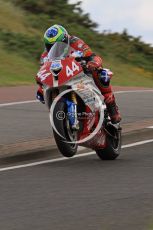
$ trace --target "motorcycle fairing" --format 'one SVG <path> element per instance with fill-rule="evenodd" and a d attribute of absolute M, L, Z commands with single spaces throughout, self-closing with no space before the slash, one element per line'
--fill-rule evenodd
<path fill-rule="evenodd" d="M 37 80 L 43 85 L 47 85 L 51 87 L 59 87 L 66 84 L 71 79 L 83 73 L 83 70 L 81 66 L 73 57 L 69 57 L 69 58 L 59 60 L 61 64 L 60 65 L 61 69 L 57 75 L 54 74 L 52 68 L 55 64 L 55 61 L 51 62 L 50 61 L 45 63 L 41 68 L 37 75 Z M 56 65 L 57 63 L 58 59 L 57 61 L 56 59 Z"/>

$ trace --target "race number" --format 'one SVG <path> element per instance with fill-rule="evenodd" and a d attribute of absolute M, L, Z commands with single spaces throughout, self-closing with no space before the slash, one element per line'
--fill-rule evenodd
<path fill-rule="evenodd" d="M 74 62 L 72 62 L 72 69 L 68 66 L 66 66 L 66 73 L 67 77 L 73 76 L 75 71 L 79 71 L 79 66 Z"/>
<path fill-rule="evenodd" d="M 39 77 L 41 81 L 47 80 L 46 79 L 50 74 L 51 73 L 46 73 L 45 74 L 46 70 L 43 70 L 39 72 L 37 76 L 38 76 L 38 79 Z"/>

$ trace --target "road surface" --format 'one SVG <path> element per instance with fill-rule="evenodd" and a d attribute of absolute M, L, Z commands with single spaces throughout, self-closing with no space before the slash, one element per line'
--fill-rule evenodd
<path fill-rule="evenodd" d="M 47 137 L 51 137 L 52 133 L 50 126 L 48 112 L 45 106 L 40 103 L 33 102 L 33 103 L 22 104 L 16 105 L 0 107 L 0 125 L 1 129 L 0 134 L 0 145 L 4 144 L 8 144 L 36 139 L 41 139 Z M 117 101 L 120 108 L 123 119 L 122 122 L 123 124 L 138 121 L 144 120 L 153 119 L 153 91 L 148 91 L 142 92 L 144 91 L 137 92 L 121 92 L 116 94 Z"/>
<path fill-rule="evenodd" d="M 153 139 L 148 142 L 136 146 L 124 147 L 120 156 L 116 161 L 106 162 L 99 160 L 97 156 L 88 152 L 75 158 L 67 160 L 59 158 L 60 157 L 56 150 L 51 154 L 47 154 L 43 155 L 41 152 L 36 154 L 20 155 L 9 157 L 0 157 L 0 230 L 68 230 L 123 230 L 149 230 L 153 229 Z M 33 102 L 25 104 L 14 104 L 10 106 L 0 106 L 0 145 L 47 137 L 51 137 L 51 130 L 49 127 L 49 120 L 47 111 L 45 107 L 39 103 Z M 153 120 L 153 91 L 139 92 L 121 92 L 116 95 L 117 99 L 123 118 L 123 124 L 145 120 Z M 21 101 L 24 99 L 22 92 L 14 91 L 17 93 L 9 96 L 6 101 L 1 96 L 1 103 L 7 103 L 12 98 L 13 102 L 19 93 Z M 25 100 L 32 100 L 30 92 Z"/>
<path fill-rule="evenodd" d="M 43 230 L 95 230 L 149 230 L 153 223 L 153 142 L 147 144 L 123 149 L 121 155 L 118 160 L 109 162 L 104 162 L 98 159 L 96 155 L 87 156 L 63 161 L 59 161 L 40 165 L 33 167 L 29 167 L 9 170 L 0 172 L 0 229 L 5 230 L 34 230 L 32 229 Z"/>

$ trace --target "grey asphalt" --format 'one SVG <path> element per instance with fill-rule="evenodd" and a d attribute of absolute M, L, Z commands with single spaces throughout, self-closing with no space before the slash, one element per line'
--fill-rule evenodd
<path fill-rule="evenodd" d="M 34 139 L 39 139 L 52 136 L 52 132 L 49 125 L 49 118 L 47 108 L 43 105 L 39 103 L 33 103 L 29 104 L 15 105 L 7 107 L 0 107 L 0 145 L 5 144 L 10 144 L 15 142 L 19 142 L 26 141 Z M 153 92 L 139 92 L 135 93 L 130 92 L 132 93 L 116 94 L 117 99 L 123 118 L 122 123 L 126 123 L 138 121 L 140 120 L 151 119 L 153 118 Z"/>
<path fill-rule="evenodd" d="M 118 94 L 116 94 L 118 104 L 120 109 L 123 116 L 123 123 L 126 123 L 139 121 L 153 118 L 153 90 L 152 92 L 147 91 L 149 92 L 133 92 Z"/>
<path fill-rule="evenodd" d="M 140 146 L 124 149 L 123 148 L 121 156 L 116 161 L 104 162 L 98 159 L 96 155 L 74 159 L 27 168 L 17 169 L 10 171 L 0 172 L 0 229 L 4 230 L 80 230 L 148 230 L 153 229 L 153 143 Z"/>

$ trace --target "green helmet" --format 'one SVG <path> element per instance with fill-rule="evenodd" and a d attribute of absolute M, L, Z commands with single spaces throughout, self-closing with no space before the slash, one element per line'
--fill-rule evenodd
<path fill-rule="evenodd" d="M 44 35 L 44 41 L 46 45 L 52 45 L 56 42 L 61 42 L 65 40 L 66 38 L 67 40 L 68 34 L 68 33 L 65 28 L 60 25 L 55 25 L 51 27 L 47 29 L 47 30 Z"/>

